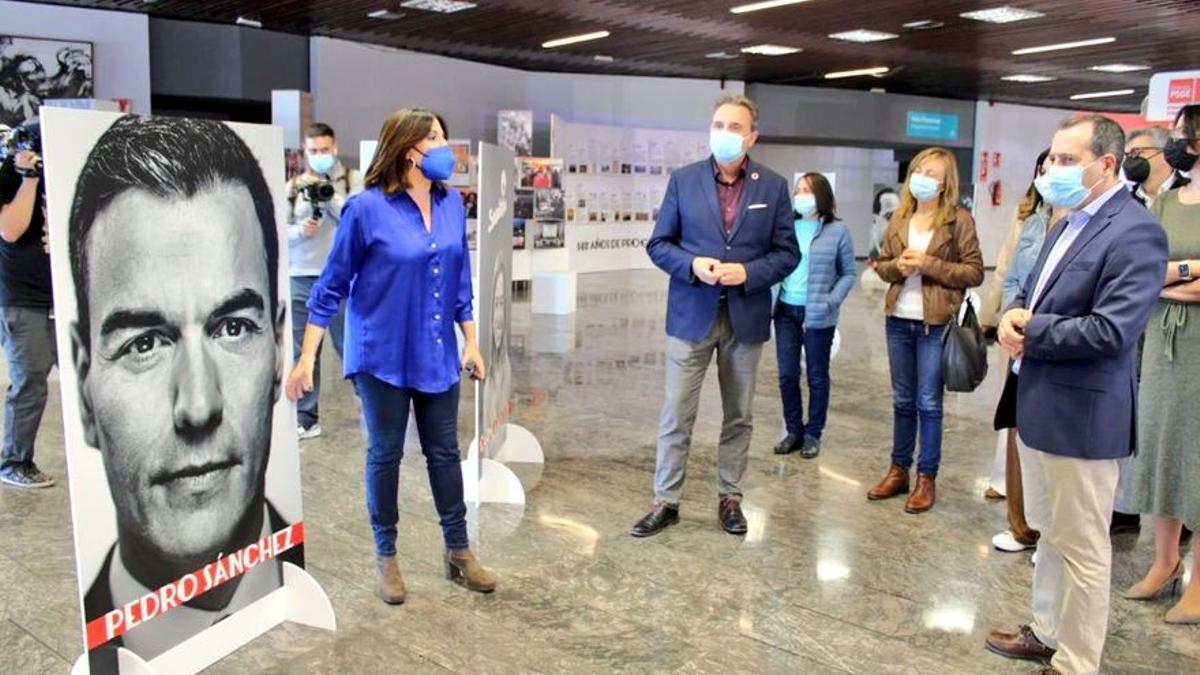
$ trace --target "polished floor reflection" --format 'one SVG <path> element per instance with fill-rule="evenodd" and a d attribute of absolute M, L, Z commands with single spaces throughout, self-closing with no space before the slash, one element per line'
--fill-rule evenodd
<path fill-rule="evenodd" d="M 516 420 L 537 435 L 546 450 L 544 469 L 524 473 L 533 487 L 525 508 L 488 506 L 471 516 L 478 552 L 500 575 L 500 589 L 490 597 L 471 594 L 440 578 L 440 540 L 419 450 L 411 448 L 402 476 L 400 554 L 410 593 L 406 605 L 388 608 L 372 596 L 371 538 L 363 505 L 363 445 L 354 397 L 328 360 L 321 438 L 303 443 L 304 490 L 310 569 L 331 595 L 340 623 L 336 635 L 290 625 L 264 636 L 212 668 L 217 673 L 541 672 L 1022 673 L 1033 669 L 984 652 L 986 630 L 1026 621 L 1031 571 L 1028 555 L 993 552 L 988 540 L 1004 526 L 1004 505 L 981 499 L 995 438 L 989 424 L 1000 381 L 994 372 L 976 394 L 947 396 L 945 446 L 938 505 L 928 515 L 905 515 L 902 500 L 868 504 L 864 492 L 886 470 L 890 430 L 890 403 L 880 295 L 856 288 L 842 317 L 840 350 L 834 362 L 831 415 L 821 458 L 810 461 L 770 453 L 781 429 L 773 349 L 764 351 L 755 403 L 756 432 L 745 487 L 749 534 L 737 539 L 718 529 L 714 457 L 721 416 L 713 369 L 703 395 L 680 525 L 648 540 L 633 540 L 626 531 L 649 505 L 657 417 L 662 397 L 665 279 L 656 272 L 581 275 L 578 313 L 570 318 L 530 315 L 528 298 L 516 302 L 513 344 Z M 61 481 L 53 490 L 33 493 L 0 488 L 0 672 L 62 673 L 81 646 L 57 386 L 43 428 L 39 462 Z M 1200 673 L 1200 629 L 1167 626 L 1160 620 L 1171 600 L 1137 604 L 1114 597 L 1105 670 L 1112 673 Z M 1115 590 L 1136 581 L 1153 555 L 1149 530 L 1116 540 Z M 461 414 L 465 445 L 472 403 L 465 397 Z"/>

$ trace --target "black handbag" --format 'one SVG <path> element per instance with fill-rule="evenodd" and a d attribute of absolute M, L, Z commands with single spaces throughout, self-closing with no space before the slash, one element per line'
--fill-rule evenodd
<path fill-rule="evenodd" d="M 982 329 L 973 306 L 969 299 L 964 299 L 966 310 L 961 321 L 954 321 L 948 325 L 943 337 L 943 371 L 945 390 L 952 392 L 969 393 L 974 391 L 986 377 L 988 369 L 988 359 L 987 348 Z"/>

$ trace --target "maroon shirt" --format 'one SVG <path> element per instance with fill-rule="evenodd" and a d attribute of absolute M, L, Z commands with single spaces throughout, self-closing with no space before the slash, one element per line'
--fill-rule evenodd
<path fill-rule="evenodd" d="M 732 183 L 726 183 L 723 179 L 719 165 L 714 160 L 712 165 L 725 233 L 727 237 L 731 235 L 736 221 L 737 211 L 741 199 L 744 183 L 746 159 L 743 158 L 737 177 Z"/>

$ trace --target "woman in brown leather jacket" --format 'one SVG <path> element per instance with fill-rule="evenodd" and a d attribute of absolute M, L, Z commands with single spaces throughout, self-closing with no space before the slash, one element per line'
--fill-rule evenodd
<path fill-rule="evenodd" d="M 886 477 L 868 492 L 868 500 L 881 500 L 909 492 L 910 473 L 919 429 L 920 443 L 917 486 L 905 504 L 907 513 L 920 513 L 931 509 L 935 501 L 935 482 L 940 462 L 943 420 L 942 339 L 948 324 L 955 319 L 966 289 L 982 284 L 984 269 L 974 222 L 969 212 L 958 206 L 959 176 L 954 156 L 943 148 L 928 148 L 917 155 L 910 164 L 908 179 L 901 192 L 901 200 L 884 237 L 876 270 L 881 279 L 890 284 L 885 303 L 887 341 L 893 394 L 894 420 L 892 462 Z"/>

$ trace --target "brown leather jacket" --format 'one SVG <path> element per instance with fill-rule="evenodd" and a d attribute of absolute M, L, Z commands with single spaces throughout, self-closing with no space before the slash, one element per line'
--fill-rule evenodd
<path fill-rule="evenodd" d="M 939 326 L 950 323 L 962 302 L 966 289 L 981 285 L 984 278 L 983 261 L 973 218 L 965 209 L 957 208 L 955 219 L 936 227 L 926 254 L 925 266 L 921 272 L 924 321 L 927 325 Z M 891 316 L 905 280 L 895 260 L 908 248 L 908 220 L 893 219 L 885 233 L 876 270 L 881 279 L 890 283 L 885 302 L 885 314 Z"/>

